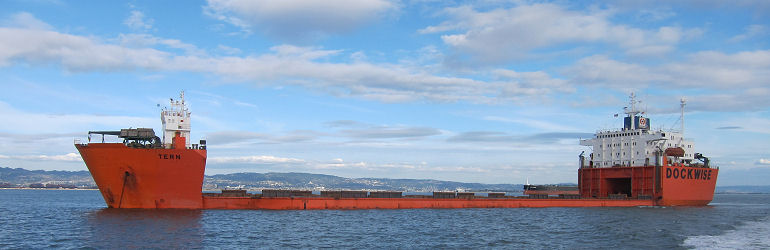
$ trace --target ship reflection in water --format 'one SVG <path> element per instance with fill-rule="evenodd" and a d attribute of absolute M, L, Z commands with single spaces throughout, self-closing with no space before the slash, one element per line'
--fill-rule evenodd
<path fill-rule="evenodd" d="M 204 232 L 201 225 L 202 210 L 194 210 L 169 209 L 159 210 L 135 209 L 118 209 L 106 208 L 89 213 L 86 220 L 92 230 L 87 231 L 91 234 L 87 245 L 98 249 L 117 248 L 146 248 L 197 249 L 202 247 Z"/>

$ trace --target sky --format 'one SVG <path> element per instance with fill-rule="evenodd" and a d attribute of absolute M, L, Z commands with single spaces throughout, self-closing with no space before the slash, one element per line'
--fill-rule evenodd
<path fill-rule="evenodd" d="M 148 127 L 161 134 L 160 109 L 183 90 L 192 114 L 192 140 L 208 140 L 207 174 L 243 172 L 306 172 L 352 177 L 410 178 L 489 183 L 577 183 L 578 154 L 592 149 L 579 145 L 580 138 L 591 138 L 596 131 L 622 128 L 622 112 L 630 93 L 636 93 L 654 129 L 675 130 L 680 127 L 679 100 L 685 97 L 685 137 L 694 140 L 696 150 L 720 167 L 719 185 L 770 185 L 770 2 L 762 0 L 602 1 L 265 0 L 151 1 L 113 1 L 3 0 L 0 10 L 0 167 L 51 170 L 87 170 L 72 142 L 85 139 L 88 131 Z"/>

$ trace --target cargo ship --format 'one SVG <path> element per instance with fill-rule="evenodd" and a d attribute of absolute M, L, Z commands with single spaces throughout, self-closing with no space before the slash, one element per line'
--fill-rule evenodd
<path fill-rule="evenodd" d="M 592 154 L 579 154 L 577 167 L 578 181 L 577 192 L 561 193 L 535 193 L 523 196 L 513 196 L 505 193 L 435 192 L 430 195 L 409 195 L 399 191 L 363 191 L 349 190 L 325 191 L 264 189 L 258 194 L 249 193 L 245 190 L 224 190 L 214 193 L 203 193 L 202 189 L 207 153 L 206 140 L 194 144 L 190 142 L 191 112 L 187 109 L 183 91 L 178 100 L 170 99 L 170 106 L 161 110 L 162 139 L 149 128 L 134 128 L 115 131 L 89 131 L 87 143 L 76 140 L 75 144 L 109 208 L 180 209 L 262 209 L 285 210 L 320 209 L 402 209 L 425 208 L 508 208 L 531 207 L 624 207 L 647 206 L 705 206 L 712 200 L 719 169 L 709 164 L 709 159 L 694 151 L 693 142 L 683 137 L 683 123 L 681 131 L 650 130 L 650 121 L 636 107 L 635 95 L 631 95 L 630 108 L 626 108 L 623 129 L 598 131 L 591 139 L 580 140 L 580 144 L 592 148 Z M 105 142 L 105 136 L 117 136 L 123 142 Z M 684 99 L 680 107 L 684 110 Z"/>

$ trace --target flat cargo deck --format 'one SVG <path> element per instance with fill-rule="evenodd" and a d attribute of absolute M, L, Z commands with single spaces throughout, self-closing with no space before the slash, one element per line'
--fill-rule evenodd
<path fill-rule="evenodd" d="M 318 197 L 230 197 L 203 195 L 203 209 L 249 209 L 282 210 L 353 209 L 408 209 L 431 208 L 511 208 L 544 207 L 619 207 L 654 206 L 653 201 L 649 199 L 602 199 L 588 198 L 572 199 L 554 198 L 542 199 L 520 198 L 476 198 L 466 199 L 452 198 L 448 199 L 434 198 L 340 198 Z"/>

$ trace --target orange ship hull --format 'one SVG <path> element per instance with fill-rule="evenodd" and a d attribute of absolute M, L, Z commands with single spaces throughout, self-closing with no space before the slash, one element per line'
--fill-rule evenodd
<path fill-rule="evenodd" d="M 579 169 L 579 177 L 581 197 L 586 198 L 606 198 L 610 196 L 647 199 L 652 198 L 656 206 L 703 206 L 712 202 L 719 169 L 712 168 L 675 166 L 641 166 L 639 167 L 586 168 Z"/>
<path fill-rule="evenodd" d="M 173 149 L 159 148 L 134 148 L 122 143 L 106 143 L 76 144 L 108 207 L 113 208 L 171 208 L 194 209 L 261 209 L 284 210 L 325 209 L 404 209 L 427 208 L 509 208 L 532 207 L 621 207 L 644 206 L 706 206 L 713 198 L 718 169 L 698 167 L 668 166 L 619 167 L 607 168 L 582 168 L 578 169 L 580 196 L 553 197 L 541 199 L 514 197 L 474 197 L 438 198 L 420 196 L 389 198 L 338 198 L 313 195 L 282 197 L 266 197 L 248 194 L 243 191 L 234 196 L 230 194 L 201 194 L 206 160 L 206 149 L 185 148 L 184 138 L 175 138 Z"/>
<path fill-rule="evenodd" d="M 340 198 L 318 197 L 273 197 L 269 198 L 261 197 L 211 197 L 203 196 L 203 209 L 254 209 L 277 210 L 308 210 L 331 209 L 413 209 L 430 208 L 434 209 L 443 208 L 500 208 L 555 207 L 621 207 L 652 206 L 653 202 L 649 200 L 619 200 L 597 199 L 524 199 L 516 198 L 494 199 L 485 198 L 465 199 L 406 198 Z"/>
<path fill-rule="evenodd" d="M 659 177 L 661 181 L 661 188 L 660 199 L 656 202 L 662 206 L 702 206 L 706 205 L 712 201 L 714 193 L 719 169 L 703 168 L 676 166 L 667 166 L 660 169 L 662 170 Z"/>
<path fill-rule="evenodd" d="M 184 149 L 161 149 L 131 148 L 121 143 L 93 143 L 89 144 L 75 144 L 109 208 L 178 208 L 197 209 L 202 208 L 201 192 L 206 160 L 206 150 Z"/>
<path fill-rule="evenodd" d="M 585 168 L 579 170 L 580 198 L 556 198 L 538 199 L 509 197 L 499 198 L 476 197 L 470 198 L 436 198 L 426 197 L 378 198 L 340 198 L 312 196 L 308 197 L 265 197 L 247 194 L 243 197 L 227 197 L 216 194 L 201 194 L 206 158 L 206 149 L 153 149 L 131 148 L 121 143 L 95 143 L 76 145 L 103 196 L 108 208 L 171 208 L 194 209 L 258 209 L 281 210 L 330 209 L 405 209 L 428 208 L 510 208 L 533 207 L 622 207 L 645 206 L 705 206 L 712 200 L 718 169 L 672 166 L 654 167 Z"/>

